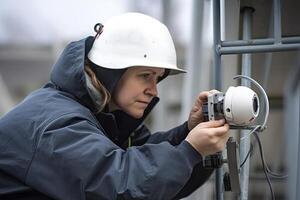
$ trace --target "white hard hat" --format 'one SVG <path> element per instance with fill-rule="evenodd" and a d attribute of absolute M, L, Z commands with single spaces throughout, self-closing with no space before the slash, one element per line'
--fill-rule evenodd
<path fill-rule="evenodd" d="M 92 47 L 88 55 L 89 60 L 101 67 L 112 69 L 122 69 L 134 66 L 143 66 L 170 69 L 170 74 L 177 74 L 185 71 L 177 67 L 175 47 L 171 36 L 166 26 L 159 21 L 149 16 L 138 13 L 126 13 L 114 17 L 104 23 L 103 31 L 100 36 L 96 38 Z"/>

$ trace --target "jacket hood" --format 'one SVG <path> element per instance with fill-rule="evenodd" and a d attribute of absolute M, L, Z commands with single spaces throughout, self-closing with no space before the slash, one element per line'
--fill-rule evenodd
<path fill-rule="evenodd" d="M 54 66 L 51 75 L 51 82 L 55 84 L 60 90 L 65 91 L 71 94 L 77 98 L 81 103 L 93 110 L 96 109 L 94 99 L 90 95 L 86 75 L 84 68 L 85 63 L 87 58 L 87 54 L 93 45 L 94 39 L 93 37 L 88 37 L 79 41 L 73 42 L 67 45 L 62 54 Z M 97 77 L 108 91 L 112 94 L 112 93 L 118 82 L 126 70 L 127 69 L 117 70 L 107 69 L 96 65 L 89 61 L 91 66 L 91 69 L 95 72 Z"/>
<path fill-rule="evenodd" d="M 89 95 L 86 81 L 84 68 L 85 60 L 85 56 L 88 50 L 86 46 L 86 41 L 93 40 L 92 36 L 84 39 L 68 44 L 53 67 L 50 77 L 50 80 L 58 89 L 71 94 L 79 100 L 83 104 L 93 110 L 93 102 Z"/>
<path fill-rule="evenodd" d="M 54 65 L 51 74 L 50 79 L 53 84 L 60 90 L 68 93 L 72 95 L 82 104 L 90 109 L 95 114 L 97 109 L 95 103 L 91 97 L 89 93 L 84 68 L 86 56 L 92 46 L 94 40 L 93 37 L 87 37 L 87 38 L 68 44 L 57 61 Z M 121 136 L 125 138 L 140 125 L 150 112 L 159 100 L 159 98 L 155 97 L 145 110 L 143 117 L 139 119 L 135 119 L 122 111 L 116 111 L 111 113 L 105 112 L 101 112 L 95 115 L 103 126 L 102 120 L 109 120 L 116 124 L 117 128 L 123 132 L 125 130 L 126 134 Z M 125 70 L 120 71 L 116 70 L 114 76 L 113 70 L 107 71 L 108 70 L 103 70 L 98 66 L 101 70 L 97 70 L 97 73 L 102 72 L 104 75 L 98 76 L 97 74 L 98 79 L 103 82 L 105 87 L 107 87 L 108 91 L 112 92 L 117 83 L 120 79 Z M 118 135 L 117 131 L 114 136 Z M 107 77 L 104 73 L 108 73 Z M 108 126 L 107 129 L 111 129 Z"/>

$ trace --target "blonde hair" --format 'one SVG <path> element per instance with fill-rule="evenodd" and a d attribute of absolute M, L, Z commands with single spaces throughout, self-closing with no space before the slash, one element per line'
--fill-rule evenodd
<path fill-rule="evenodd" d="M 85 62 L 85 64 L 84 69 L 87 74 L 90 78 L 92 84 L 99 94 L 101 98 L 101 102 L 97 102 L 97 106 L 98 108 L 96 112 L 97 113 L 98 113 L 103 110 L 103 109 L 109 102 L 111 98 L 111 94 L 109 92 L 97 78 L 95 72 L 92 70 L 90 65 L 89 62 Z"/>

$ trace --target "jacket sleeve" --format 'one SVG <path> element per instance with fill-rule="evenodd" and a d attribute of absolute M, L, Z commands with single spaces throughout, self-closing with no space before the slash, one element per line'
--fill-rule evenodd
<path fill-rule="evenodd" d="M 137 129 L 134 133 L 133 142 L 134 145 L 141 145 L 145 143 L 157 144 L 165 141 L 168 142 L 173 145 L 177 145 L 179 144 L 185 139 L 189 132 L 189 130 L 187 126 L 187 122 L 186 122 L 181 125 L 169 130 L 169 131 L 162 132 L 158 132 L 151 134 L 151 133 L 148 128 L 144 125 L 143 125 Z"/>
<path fill-rule="evenodd" d="M 71 200 L 82 199 L 157 199 L 172 199 L 184 186 L 193 172 L 193 169 L 202 159 L 201 155 L 187 142 L 183 141 L 179 145 L 174 146 L 167 142 L 163 142 L 158 144 L 147 144 L 140 146 L 131 147 L 124 151 L 109 140 L 97 126 L 84 118 L 63 116 L 57 119 L 48 126 L 41 135 L 36 144 L 36 149 L 27 173 L 25 180 L 27 184 L 44 193 L 57 199 Z"/>
<path fill-rule="evenodd" d="M 173 199 L 174 200 L 180 199 L 186 197 L 192 193 L 206 182 L 210 177 L 214 171 L 214 169 L 212 169 L 204 168 L 202 162 L 200 163 L 198 163 L 194 168 L 191 176 L 190 179 L 189 179 L 181 190 Z"/>
<path fill-rule="evenodd" d="M 149 130 L 145 125 L 141 126 L 135 133 L 135 137 L 133 137 L 133 145 L 143 145 L 143 143 L 158 143 L 166 141 L 173 145 L 177 145 L 181 143 L 186 137 L 189 132 L 187 125 L 187 121 L 185 123 L 166 132 L 159 132 L 152 134 Z M 192 174 L 179 193 L 174 198 L 174 199 L 178 199 L 183 198 L 189 195 L 206 182 L 214 171 L 214 169 L 204 168 L 202 162 L 199 162 L 193 169 L 193 170 Z"/>

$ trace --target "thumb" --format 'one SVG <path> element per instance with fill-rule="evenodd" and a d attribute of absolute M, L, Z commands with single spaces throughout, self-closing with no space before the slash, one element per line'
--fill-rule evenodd
<path fill-rule="evenodd" d="M 201 128 L 214 128 L 219 127 L 223 125 L 224 125 L 225 121 L 224 119 L 220 119 L 222 120 L 218 120 L 203 122 L 197 125 L 197 127 L 199 126 Z"/>

